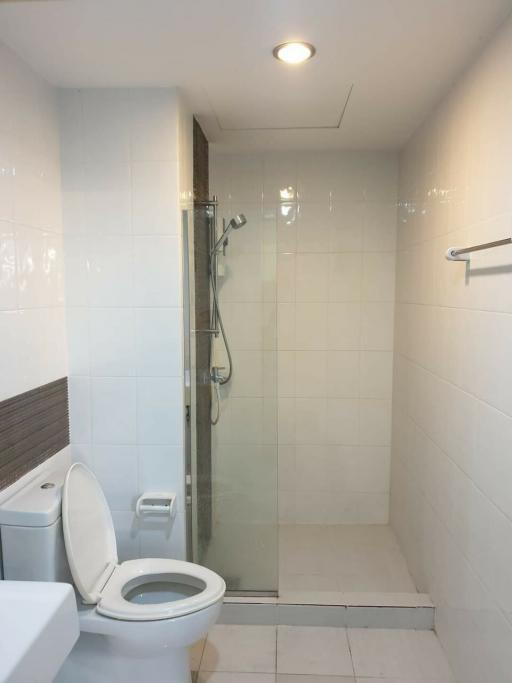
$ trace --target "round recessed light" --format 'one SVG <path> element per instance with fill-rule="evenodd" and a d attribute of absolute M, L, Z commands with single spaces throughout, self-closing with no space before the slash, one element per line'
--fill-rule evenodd
<path fill-rule="evenodd" d="M 288 64 L 299 64 L 304 62 L 313 57 L 316 51 L 313 45 L 305 42 L 287 42 L 274 47 L 273 54 L 275 58 Z"/>

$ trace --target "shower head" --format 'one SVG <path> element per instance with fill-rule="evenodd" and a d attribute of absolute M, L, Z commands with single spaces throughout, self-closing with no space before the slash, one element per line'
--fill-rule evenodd
<path fill-rule="evenodd" d="M 211 252 L 211 255 L 215 254 L 219 249 L 226 241 L 230 232 L 235 229 L 235 230 L 241 228 L 248 222 L 244 214 L 240 213 L 230 220 L 219 239 L 217 241 Z"/>
<path fill-rule="evenodd" d="M 232 225 L 232 229 L 238 229 L 242 227 L 247 223 L 247 219 L 243 213 L 239 214 L 238 214 L 229 222 L 228 227 L 228 229 L 231 224 Z"/>

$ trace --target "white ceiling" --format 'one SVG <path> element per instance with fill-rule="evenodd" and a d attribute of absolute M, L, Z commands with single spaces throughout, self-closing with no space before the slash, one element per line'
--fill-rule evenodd
<path fill-rule="evenodd" d="M 512 0 L 0 0 L 0 37 L 51 83 L 71 87 L 181 86 L 211 141 L 226 149 L 275 148 L 396 148 L 403 144 L 447 88 L 512 9 Z M 300 67 L 285 66 L 272 58 L 272 47 L 289 39 L 303 39 L 316 45 L 317 57 Z"/>

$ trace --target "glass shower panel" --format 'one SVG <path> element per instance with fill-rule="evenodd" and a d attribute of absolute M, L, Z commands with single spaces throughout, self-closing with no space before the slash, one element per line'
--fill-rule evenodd
<path fill-rule="evenodd" d="M 218 328 L 223 324 L 230 355 L 222 335 L 207 332 L 216 325 L 211 313 L 214 302 L 212 281 L 207 291 L 198 281 L 197 266 L 205 271 L 196 254 L 195 307 L 203 308 L 201 298 L 209 297 L 210 320 L 195 318 L 205 328 L 195 330 L 196 358 L 204 357 L 204 344 L 209 343 L 210 368 L 217 368 L 222 377 L 227 378 L 231 362 L 232 372 L 230 380 L 223 384 L 212 383 L 204 368 L 196 368 L 196 387 L 202 386 L 197 395 L 208 385 L 209 413 L 206 417 L 204 405 L 195 412 L 195 513 L 196 523 L 194 560 L 223 575 L 230 591 L 277 592 L 278 555 L 277 464 L 277 343 L 275 213 L 254 205 L 230 205 L 217 206 L 217 227 L 215 233 L 212 206 L 199 207 L 194 214 L 197 225 L 208 224 L 210 249 L 234 215 L 245 214 L 246 224 L 230 231 L 226 244 L 222 244 L 216 259 L 216 279 L 220 318 Z M 218 424 L 213 424 L 218 411 Z"/>

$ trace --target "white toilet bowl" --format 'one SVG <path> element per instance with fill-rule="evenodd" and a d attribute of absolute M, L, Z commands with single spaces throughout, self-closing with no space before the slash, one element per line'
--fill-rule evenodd
<path fill-rule="evenodd" d="M 205 635 L 218 618 L 225 590 L 224 580 L 209 569 L 191 563 L 164 559 L 143 559 L 118 563 L 117 550 L 111 514 L 100 486 L 93 474 L 83 464 L 74 464 L 68 471 L 63 489 L 62 514 L 66 552 L 74 582 L 84 604 L 79 613 L 81 633 L 79 640 L 56 680 L 60 683 L 142 683 L 153 680 L 163 683 L 191 683 L 187 648 Z"/>

